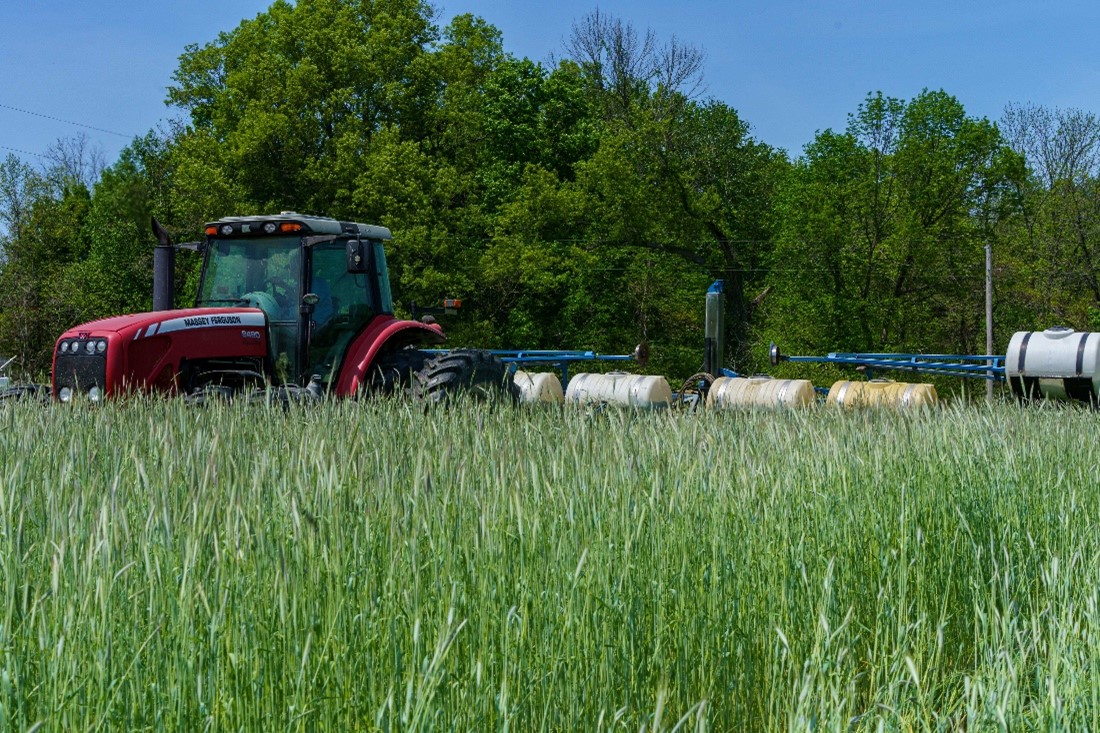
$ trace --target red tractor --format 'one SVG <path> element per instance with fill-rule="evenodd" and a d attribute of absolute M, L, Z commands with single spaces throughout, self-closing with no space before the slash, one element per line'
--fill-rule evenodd
<path fill-rule="evenodd" d="M 154 262 L 154 312 L 113 317 L 73 327 L 59 337 L 54 351 L 51 394 L 63 403 L 81 396 L 91 401 L 134 392 L 177 393 L 195 401 L 241 394 L 288 400 L 407 391 L 426 401 L 439 401 L 458 389 L 515 398 L 515 387 L 506 365 L 487 351 L 459 349 L 436 354 L 420 349 L 440 346 L 446 339 L 440 326 L 433 322 L 396 319 L 383 244 L 392 237 L 386 228 L 288 212 L 270 216 L 229 217 L 207 224 L 203 242 L 174 245 L 155 220 L 152 225 L 159 241 Z M 202 271 L 194 308 L 173 309 L 174 258 L 176 249 L 190 249 L 203 255 Z"/>

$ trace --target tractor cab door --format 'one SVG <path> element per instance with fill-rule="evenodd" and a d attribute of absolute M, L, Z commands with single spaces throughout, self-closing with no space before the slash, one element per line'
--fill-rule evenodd
<path fill-rule="evenodd" d="M 319 297 L 307 326 L 309 333 L 308 360 L 312 374 L 319 374 L 324 383 L 329 384 L 335 381 L 349 345 L 379 311 L 380 305 L 376 289 L 371 287 L 374 266 L 363 273 L 349 273 L 346 256 L 346 240 L 338 239 L 317 244 L 311 247 L 310 291 Z"/>

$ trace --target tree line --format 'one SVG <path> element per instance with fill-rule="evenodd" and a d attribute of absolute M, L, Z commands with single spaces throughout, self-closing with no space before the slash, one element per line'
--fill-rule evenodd
<path fill-rule="evenodd" d="M 403 305 L 461 297 L 464 310 L 445 324 L 454 344 L 509 348 L 591 348 L 605 352 L 627 351 L 642 339 L 652 344 L 655 371 L 679 377 L 697 371 L 702 360 L 703 294 L 715 278 L 727 282 L 727 365 L 742 372 L 766 369 L 766 344 L 775 339 L 790 353 L 843 350 L 981 353 L 984 349 L 984 247 L 994 249 L 996 348 L 1003 349 L 1012 331 L 1060 324 L 1100 330 L 1100 122 L 1092 113 L 1011 104 L 998 122 L 968 115 L 958 98 L 930 89 L 907 101 L 872 92 L 850 115 L 846 129 L 820 131 L 796 159 L 758 139 L 733 106 L 701 96 L 703 51 L 597 11 L 576 23 L 560 57 L 544 65 L 506 52 L 501 32 L 480 18 L 462 14 L 440 29 L 432 5 L 420 0 L 276 0 L 266 12 L 183 52 L 166 98 L 180 118 L 135 140 L 108 166 L 82 138 L 58 141 L 37 168 L 9 155 L 0 165 L 0 354 L 15 355 L 24 373 L 44 375 L 57 334 L 75 323 L 151 307 L 152 215 L 182 240 L 199 239 L 203 223 L 225 216 L 293 210 L 389 226 L 396 236 L 388 254 L 396 299 Z M 177 271 L 182 302 L 194 291 L 198 263 L 183 256 Z"/>

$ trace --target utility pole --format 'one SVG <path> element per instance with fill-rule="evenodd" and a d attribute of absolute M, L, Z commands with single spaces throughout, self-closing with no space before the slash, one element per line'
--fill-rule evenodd
<path fill-rule="evenodd" d="M 986 279 L 985 298 L 986 320 L 986 355 L 993 355 L 993 329 L 992 294 L 992 258 L 991 243 L 987 240 L 985 247 L 985 269 Z M 993 382 L 991 378 L 986 379 L 986 394 L 988 403 L 993 401 Z M 987 365 L 992 367 L 992 360 L 987 360 Z M 987 377 L 991 377 L 993 372 L 988 372 Z"/>

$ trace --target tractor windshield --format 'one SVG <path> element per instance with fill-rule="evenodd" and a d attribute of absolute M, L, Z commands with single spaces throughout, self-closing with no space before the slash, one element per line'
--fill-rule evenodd
<path fill-rule="evenodd" d="M 237 305 L 261 308 L 268 316 L 272 351 L 278 376 L 288 381 L 294 380 L 299 372 L 297 343 L 299 326 L 298 305 L 301 297 L 302 267 L 302 241 L 299 236 L 283 237 L 214 239 L 209 240 L 206 263 L 196 305 L 205 306 Z"/>

